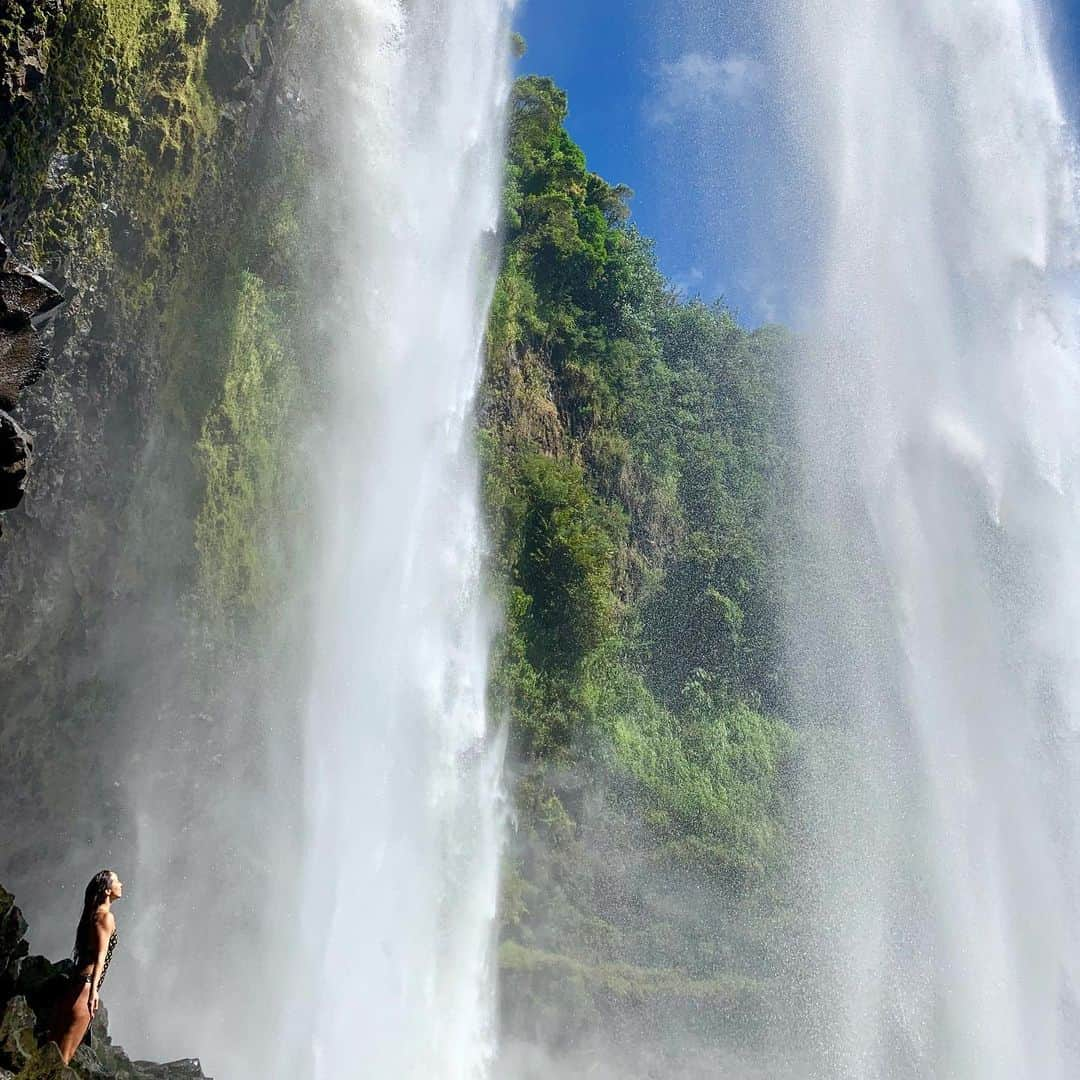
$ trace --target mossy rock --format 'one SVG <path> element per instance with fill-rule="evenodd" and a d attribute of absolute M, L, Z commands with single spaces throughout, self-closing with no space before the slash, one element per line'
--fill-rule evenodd
<path fill-rule="evenodd" d="M 24 1067 L 38 1050 L 38 1044 L 35 1037 L 36 1017 L 25 997 L 17 996 L 9 1001 L 0 1022 L 0 1054 L 6 1062 L 17 1068 Z"/>
<path fill-rule="evenodd" d="M 78 1074 L 64 1063 L 56 1044 L 50 1042 L 40 1049 L 34 1055 L 16 1075 L 16 1080 L 80 1080 Z"/>

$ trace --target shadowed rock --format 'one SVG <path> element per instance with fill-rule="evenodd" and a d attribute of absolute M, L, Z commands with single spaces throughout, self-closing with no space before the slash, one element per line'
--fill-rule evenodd
<path fill-rule="evenodd" d="M 30 435 L 6 412 L 0 409 L 0 510 L 8 510 L 18 505 L 24 495 L 27 476 L 32 459 L 33 444 Z"/>
<path fill-rule="evenodd" d="M 5 1001 L 12 995 L 21 960 L 28 954 L 28 946 L 25 937 L 28 928 L 19 908 L 15 905 L 14 897 L 0 886 L 0 1001 Z"/>
<path fill-rule="evenodd" d="M 56 313 L 63 302 L 62 294 L 46 279 L 16 259 L 0 235 L 0 511 L 13 509 L 22 499 L 32 458 L 32 437 L 5 411 L 14 407 L 21 391 L 39 378 L 47 365 L 48 353 L 40 331 Z"/>
<path fill-rule="evenodd" d="M 0 7 L 0 13 L 8 23 L 19 27 L 19 32 L 8 36 L 7 53 L 0 67 L 0 124 L 7 122 L 34 99 L 44 85 L 48 62 L 48 41 L 65 9 L 71 6 L 71 0 L 6 0 Z"/>
<path fill-rule="evenodd" d="M 56 312 L 63 302 L 62 294 L 44 278 L 14 258 L 4 239 L 0 235 L 0 408 L 12 409 L 20 392 L 40 377 L 47 363 L 47 352 L 38 332 Z"/>

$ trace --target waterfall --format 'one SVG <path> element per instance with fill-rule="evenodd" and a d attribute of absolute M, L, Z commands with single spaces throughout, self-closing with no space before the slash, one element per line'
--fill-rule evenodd
<path fill-rule="evenodd" d="M 864 1078 L 937 1077 L 1018 1080 L 1075 1076 L 1080 1068 L 1077 776 L 1080 694 L 1080 490 L 1075 179 L 1073 149 L 1044 42 L 1043 12 L 1030 0 L 829 0 L 779 4 L 793 115 L 820 190 L 826 224 L 812 333 L 798 381 L 800 447 L 806 478 L 804 545 L 792 579 L 791 662 L 794 708 L 815 734 L 802 779 L 817 942 L 804 999 L 815 1076 Z"/>
<path fill-rule="evenodd" d="M 306 719 L 302 949 L 289 973 L 296 1005 L 289 1031 L 295 1076 L 466 1080 L 485 1075 L 493 1051 L 491 953 L 498 878 L 499 748 L 489 736 L 485 707 L 489 625 L 479 580 L 482 545 L 471 409 L 478 381 L 486 316 L 497 268 L 504 108 L 508 95 L 509 10 L 504 0 L 333 0 L 313 12 L 318 48 L 310 57 L 323 156 L 312 216 L 333 281 L 325 305 L 328 370 L 318 511 L 320 585 Z"/>

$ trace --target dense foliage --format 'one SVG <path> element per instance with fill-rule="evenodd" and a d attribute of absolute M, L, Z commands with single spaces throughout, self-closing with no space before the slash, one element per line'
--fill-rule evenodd
<path fill-rule="evenodd" d="M 776 620 L 768 544 L 785 460 L 778 432 L 777 371 L 790 349 L 780 329 L 744 330 L 723 306 L 680 297 L 660 274 L 650 244 L 630 223 L 629 192 L 589 172 L 584 155 L 566 131 L 567 96 L 547 78 L 519 79 L 513 97 L 506 202 L 506 255 L 493 306 L 481 417 L 487 502 L 506 599 L 506 620 L 494 685 L 495 705 L 509 714 L 517 764 L 519 825 L 504 907 L 506 984 L 538 965 L 521 947 L 566 955 L 567 964 L 645 963 L 653 971 L 681 968 L 699 978 L 735 978 L 731 903 L 750 904 L 783 860 L 782 781 L 794 736 L 776 714 Z"/>

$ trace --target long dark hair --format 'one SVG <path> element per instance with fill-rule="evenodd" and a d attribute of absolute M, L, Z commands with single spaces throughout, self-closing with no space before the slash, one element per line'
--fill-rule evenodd
<path fill-rule="evenodd" d="M 72 956 L 74 963 L 79 964 L 82 958 L 93 950 L 92 932 L 97 909 L 104 903 L 112 885 L 114 872 L 110 870 L 101 870 L 91 880 L 85 889 L 83 910 L 77 928 Z"/>

